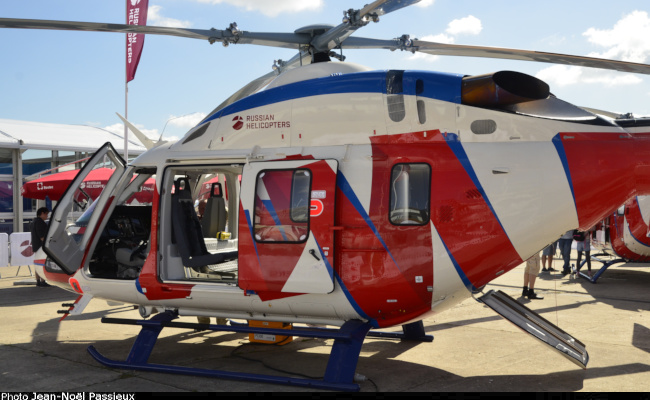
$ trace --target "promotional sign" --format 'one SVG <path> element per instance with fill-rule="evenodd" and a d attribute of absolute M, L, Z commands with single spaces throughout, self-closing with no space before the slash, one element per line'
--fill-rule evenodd
<path fill-rule="evenodd" d="M 31 244 L 31 232 L 13 232 L 10 236 L 11 262 L 10 265 L 15 266 L 19 266 L 34 265 L 34 253 Z"/>
<path fill-rule="evenodd" d="M 145 35 L 143 34 L 127 33 L 126 44 L 126 56 L 127 78 L 127 83 L 134 79 L 137 68 L 143 48 Z M 148 6 L 148 0 L 127 0 L 127 25 L 146 25 Z"/>

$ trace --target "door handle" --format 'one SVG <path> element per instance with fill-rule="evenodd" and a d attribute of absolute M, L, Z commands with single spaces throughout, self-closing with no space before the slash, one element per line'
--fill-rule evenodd
<path fill-rule="evenodd" d="M 314 249 L 310 249 L 309 252 L 316 260 L 320 261 L 320 258 L 316 255 L 316 251 Z"/>

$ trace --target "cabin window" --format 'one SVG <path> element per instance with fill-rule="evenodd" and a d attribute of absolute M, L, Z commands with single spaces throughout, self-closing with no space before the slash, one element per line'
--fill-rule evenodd
<path fill-rule="evenodd" d="M 418 119 L 420 124 L 424 124 L 426 121 L 426 115 L 425 102 L 422 100 L 417 100 L 417 105 Z"/>
<path fill-rule="evenodd" d="M 257 242 L 295 243 L 299 243 L 307 240 L 309 229 L 309 213 L 311 186 L 311 172 L 307 169 L 299 169 L 295 170 L 264 170 L 257 175 L 254 215 L 254 235 Z"/>
<path fill-rule="evenodd" d="M 424 81 L 420 79 L 416 80 L 416 103 L 417 107 L 418 119 L 419 123 L 422 124 L 426 123 L 426 112 L 425 103 L 421 96 L 424 92 Z"/>
<path fill-rule="evenodd" d="M 392 70 L 387 72 L 386 80 L 387 86 L 387 104 L 389 117 L 394 122 L 400 122 L 404 119 L 406 114 L 403 90 L 403 79 L 404 71 L 398 71 Z"/>
<path fill-rule="evenodd" d="M 395 225 L 424 225 L 429 223 L 430 217 L 430 199 L 431 169 L 428 164 L 416 163 L 418 164 L 398 164 L 393 167 L 391 175 L 390 206 L 390 222 Z"/>

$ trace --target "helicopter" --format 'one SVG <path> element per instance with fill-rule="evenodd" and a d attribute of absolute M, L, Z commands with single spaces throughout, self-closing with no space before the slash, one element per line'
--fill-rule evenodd
<path fill-rule="evenodd" d="M 648 210 L 650 210 L 650 196 L 637 196 L 629 200 L 610 215 L 594 227 L 592 242 L 593 247 L 601 252 L 590 257 L 604 265 L 592 276 L 587 276 L 582 273 L 580 275 L 595 284 L 598 279 L 610 266 L 621 263 L 645 263 L 650 261 L 650 244 L 648 216 Z M 606 259 L 602 256 L 609 257 Z"/>
<path fill-rule="evenodd" d="M 373 70 L 350 62 L 333 62 L 341 48 L 401 50 L 431 54 L 512 59 L 585 66 L 649 75 L 650 65 L 522 50 L 444 44 L 412 39 L 407 35 L 386 41 L 352 36 L 359 28 L 417 2 L 412 0 L 378 0 L 360 9 L 349 9 L 340 25 L 310 25 L 287 34 L 240 31 L 234 23 L 222 31 L 78 22 L 0 19 L 0 27 L 143 33 L 178 36 L 227 45 L 249 44 L 297 49 L 296 57 L 275 63 L 275 70 L 251 82 L 220 104 L 179 141 L 145 143 L 149 150 L 128 164 L 108 142 L 88 160 L 53 210 L 44 246 L 48 258 L 38 273 L 50 282 L 80 294 L 65 315 L 78 315 L 93 297 L 137 305 L 144 320 L 105 319 L 101 322 L 139 325 L 142 329 L 126 361 L 108 360 L 92 346 L 87 350 L 98 362 L 112 367 L 280 383 L 329 389 L 360 390 L 353 377 L 364 337 L 374 335 L 429 342 L 421 321 L 480 293 L 478 300 L 583 368 L 589 360 L 584 344 L 502 292 L 482 293 L 486 284 L 521 264 L 570 229 L 591 227 L 632 197 L 650 194 L 650 141 L 647 128 L 631 129 L 624 121 L 582 108 L 553 96 L 545 81 L 511 70 L 479 75 L 403 70 Z M 270 336 L 289 335 L 335 339 L 323 380 L 262 376 L 148 363 L 148 358 L 163 327 L 197 327 L 219 331 L 231 331 Z M 240 324 L 192 324 L 173 321 L 180 316 L 213 317 L 284 324 L 317 324 L 340 328 L 262 328 Z M 115 169 L 98 198 L 84 198 L 83 181 L 93 168 L 109 160 Z M 155 180 L 151 204 L 134 204 L 132 198 L 150 178 Z M 197 213 L 197 200 L 205 183 L 214 179 L 204 212 Z M 402 325 L 403 335 L 373 330 Z M 132 132 L 145 141 L 143 133 L 126 121 Z M 72 217 L 84 210 L 83 227 Z M 598 170 L 583 168 L 596 163 Z"/>

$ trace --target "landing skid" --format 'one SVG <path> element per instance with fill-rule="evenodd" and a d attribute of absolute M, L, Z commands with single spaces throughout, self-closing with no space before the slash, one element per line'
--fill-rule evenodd
<path fill-rule="evenodd" d="M 610 254 L 604 253 L 599 253 L 592 256 L 591 255 L 591 259 L 599 262 L 604 265 L 591 277 L 587 274 L 583 272 L 577 272 L 578 275 L 583 278 L 586 279 L 592 283 L 595 284 L 600 276 L 611 266 L 615 264 L 622 263 L 626 263 L 627 261 L 621 258 L 606 261 L 602 259 L 598 258 L 598 256 L 607 256 Z M 586 262 L 586 260 L 583 260 L 580 265 L 580 269 L 582 270 L 582 268 Z"/>
<path fill-rule="evenodd" d="M 245 324 L 217 325 L 171 322 L 179 316 L 174 312 L 169 311 L 156 315 L 148 320 L 140 320 L 109 318 L 102 318 L 103 323 L 138 325 L 143 326 L 125 361 L 118 361 L 109 359 L 100 354 L 93 345 L 88 347 L 88 351 L 95 360 L 104 365 L 111 368 L 159 372 L 277 384 L 332 390 L 359 391 L 360 387 L 354 381 L 355 372 L 363 342 L 366 336 L 431 342 L 434 338 L 430 335 L 425 335 L 423 325 L 421 321 L 403 326 L 404 333 L 398 333 L 370 331 L 371 324 L 356 320 L 347 321 L 340 329 L 316 328 L 292 329 L 289 333 L 293 336 L 329 339 L 335 339 L 332 348 L 324 377 L 320 380 L 234 372 L 148 363 L 149 357 L 160 333 L 164 327 L 168 327 L 274 335 L 287 335 L 288 331 L 284 329 L 250 327 Z"/>

